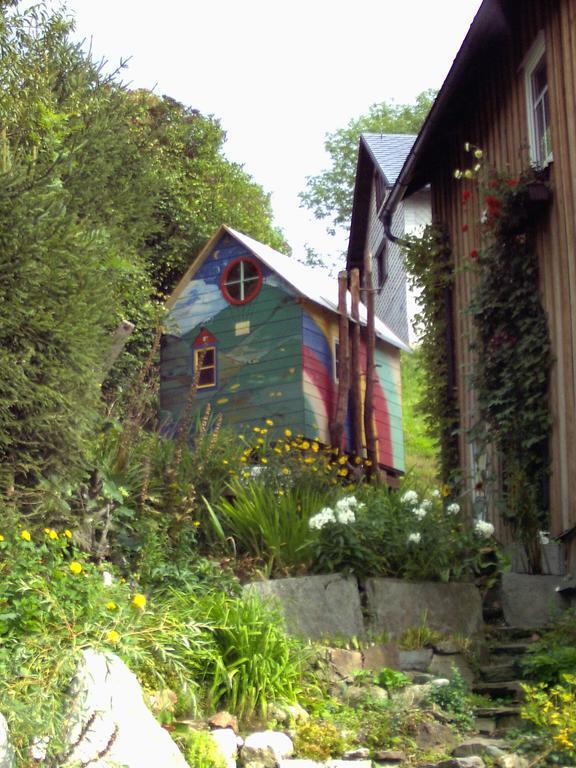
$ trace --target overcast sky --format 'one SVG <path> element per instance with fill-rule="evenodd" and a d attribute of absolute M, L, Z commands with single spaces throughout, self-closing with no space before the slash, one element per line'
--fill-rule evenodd
<path fill-rule="evenodd" d="M 325 135 L 368 110 L 371 104 L 382 101 L 413 102 L 417 94 L 428 88 L 439 88 L 479 5 L 479 0 L 297 0 L 281 3 L 268 0 L 67 0 L 66 4 L 76 19 L 77 37 L 91 39 L 94 56 L 107 58 L 111 66 L 126 58 L 132 57 L 123 78 L 135 87 L 154 88 L 159 95 L 166 94 L 207 114 L 217 115 L 227 133 L 226 155 L 241 164 L 272 196 L 276 224 L 282 228 L 296 256 L 307 242 L 316 250 L 324 253 L 340 251 L 346 244 L 324 235 L 326 223 L 316 222 L 308 212 L 299 208 L 298 193 L 304 188 L 306 176 L 316 174 L 329 164 L 323 149 Z"/>

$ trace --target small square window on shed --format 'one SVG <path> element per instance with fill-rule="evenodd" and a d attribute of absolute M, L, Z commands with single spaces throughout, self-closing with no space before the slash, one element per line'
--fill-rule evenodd
<path fill-rule="evenodd" d="M 198 389 L 201 389 L 216 386 L 216 351 L 215 347 L 203 347 L 194 349 L 194 368 L 198 378 Z"/>
<path fill-rule="evenodd" d="M 544 33 L 541 31 L 529 51 L 523 62 L 524 72 L 530 158 L 532 165 L 539 167 L 546 167 L 553 159 L 550 132 L 550 115 L 548 82 Z"/>

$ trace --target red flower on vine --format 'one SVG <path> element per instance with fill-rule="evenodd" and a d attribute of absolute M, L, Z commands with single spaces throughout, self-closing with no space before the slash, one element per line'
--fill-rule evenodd
<path fill-rule="evenodd" d="M 506 182 L 507 186 L 510 188 L 515 188 L 518 184 L 518 180 L 516 179 L 508 179 Z"/>
<path fill-rule="evenodd" d="M 462 203 L 465 204 L 467 203 L 471 196 L 471 191 L 469 190 L 464 190 L 462 194 Z"/>
<path fill-rule="evenodd" d="M 478 260 L 479 256 L 479 253 L 477 249 L 473 249 L 470 253 L 470 258 L 474 260 Z"/>
<path fill-rule="evenodd" d="M 463 224 L 462 227 L 462 232 L 467 232 L 469 228 L 469 225 L 467 224 Z"/>

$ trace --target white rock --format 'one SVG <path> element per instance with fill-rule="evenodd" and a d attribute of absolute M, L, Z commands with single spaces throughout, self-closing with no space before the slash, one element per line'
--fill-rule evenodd
<path fill-rule="evenodd" d="M 214 742 L 218 752 L 225 762 L 228 768 L 235 768 L 238 751 L 238 738 L 235 732 L 229 727 L 224 729 L 217 729 L 210 732 L 210 736 Z"/>
<path fill-rule="evenodd" d="M 254 732 L 246 737 L 244 745 L 241 752 L 241 760 L 244 765 L 255 763 L 266 765 L 274 764 L 291 756 L 294 751 L 293 741 L 285 733 L 274 731 Z"/>
<path fill-rule="evenodd" d="M 436 687 L 441 687 L 445 686 L 450 685 L 450 680 L 446 678 L 436 678 L 431 681 L 430 680 L 430 685 Z"/>
<path fill-rule="evenodd" d="M 7 722 L 2 714 L 0 714 L 0 768 L 13 768 L 14 764 L 14 753 L 9 741 L 9 734 Z"/>
<path fill-rule="evenodd" d="M 113 584 L 114 579 L 111 573 L 107 571 L 103 571 L 102 573 L 102 577 L 103 585 L 106 587 L 111 587 Z"/>
<path fill-rule="evenodd" d="M 499 756 L 496 760 L 496 765 L 500 768 L 528 768 L 529 762 L 526 758 L 515 753 Z"/>
<path fill-rule="evenodd" d="M 169 735 L 157 722 L 145 704 L 140 686 L 135 676 L 117 656 L 86 648 L 72 685 L 74 700 L 68 742 L 73 747 L 66 765 L 89 763 L 91 768 L 109 768 L 118 765 L 130 768 L 188 768 L 186 761 Z"/>

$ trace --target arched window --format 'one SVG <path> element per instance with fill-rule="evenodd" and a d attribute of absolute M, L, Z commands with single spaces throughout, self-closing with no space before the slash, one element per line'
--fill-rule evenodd
<path fill-rule="evenodd" d="M 240 257 L 230 262 L 224 270 L 221 281 L 221 289 L 224 296 L 228 302 L 234 305 L 241 305 L 250 302 L 258 293 L 262 284 L 263 277 L 260 267 L 256 261 L 247 257 Z"/>

